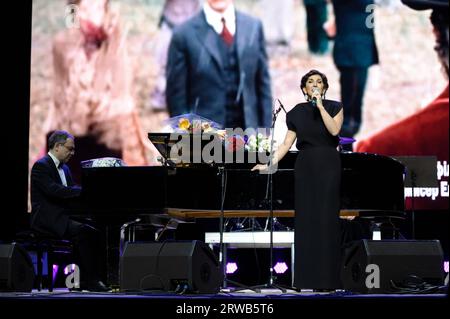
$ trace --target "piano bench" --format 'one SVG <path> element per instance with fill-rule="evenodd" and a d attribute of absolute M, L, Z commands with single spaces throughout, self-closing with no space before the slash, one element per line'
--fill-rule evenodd
<path fill-rule="evenodd" d="M 25 230 L 27 231 L 22 231 L 16 234 L 16 242 L 23 246 L 29 253 L 34 252 L 36 253 L 37 273 L 36 280 L 37 290 L 41 292 L 43 285 L 43 257 L 45 252 L 47 255 L 47 283 L 48 291 L 52 292 L 54 287 L 53 268 L 53 263 L 57 254 L 73 254 L 73 243 L 69 240 L 61 239 L 50 234 L 43 233 L 33 230 Z"/>

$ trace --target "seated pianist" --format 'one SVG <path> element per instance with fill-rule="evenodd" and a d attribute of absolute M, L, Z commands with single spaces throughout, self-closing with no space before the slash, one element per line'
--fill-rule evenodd
<path fill-rule="evenodd" d="M 81 187 L 74 185 L 69 168 L 66 164 L 75 153 L 75 144 L 74 137 L 66 131 L 56 131 L 48 138 L 48 154 L 34 163 L 31 172 L 31 201 L 32 207 L 31 228 L 39 233 L 54 236 L 58 238 L 71 240 L 74 245 L 74 251 L 78 258 L 77 263 L 80 269 L 80 289 L 96 292 L 105 292 L 111 290 L 100 280 L 99 269 L 99 247 L 95 243 L 99 242 L 100 235 L 98 230 L 91 226 L 71 219 L 66 212 L 70 200 L 80 196 Z"/>

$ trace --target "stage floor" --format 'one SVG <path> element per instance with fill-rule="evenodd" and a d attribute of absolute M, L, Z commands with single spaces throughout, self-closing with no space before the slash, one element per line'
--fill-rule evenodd
<path fill-rule="evenodd" d="M 448 297 L 445 293 L 415 294 L 361 294 L 344 291 L 328 292 L 316 292 L 309 290 L 303 290 L 299 292 L 289 289 L 284 292 L 278 289 L 262 289 L 257 291 L 246 289 L 236 291 L 233 289 L 222 289 L 218 294 L 193 294 L 187 293 L 183 294 L 171 292 L 152 291 L 137 293 L 127 293 L 116 291 L 98 293 L 86 291 L 76 292 L 72 292 L 65 288 L 58 288 L 51 292 L 44 290 L 39 291 L 35 290 L 29 293 L 19 292 L 0 292 L 0 299 L 33 299 L 37 300 L 42 299 L 87 299 L 91 298 L 112 299 L 204 299 L 247 299 L 249 298 L 257 300 L 270 299 L 314 299 L 318 298 L 335 299 L 388 299 L 392 300 L 397 299 L 439 299 Z"/>
<path fill-rule="evenodd" d="M 57 289 L 51 293 L 47 291 L 33 291 L 29 293 L 0 293 L 0 309 L 10 308 L 15 314 L 22 313 L 33 315 L 59 309 L 78 317 L 84 316 L 89 312 L 91 318 L 111 316 L 111 318 L 122 317 L 132 318 L 143 314 L 147 314 L 144 318 L 160 317 L 164 319 L 175 318 L 230 318 L 234 319 L 245 318 L 300 318 L 304 315 L 312 314 L 329 316 L 330 312 L 336 316 L 347 313 L 361 314 L 361 309 L 370 313 L 377 313 L 384 314 L 383 318 L 416 314 L 424 309 L 436 314 L 448 308 L 448 298 L 446 294 L 358 294 L 342 291 L 331 293 L 317 293 L 310 291 L 297 292 L 293 290 L 288 290 L 284 293 L 276 289 L 264 289 L 260 292 L 245 290 L 237 292 L 231 292 L 224 290 L 216 294 L 180 294 L 157 291 L 136 294 L 132 293 L 111 292 L 105 293 L 79 292 L 70 292 L 66 289 Z"/>

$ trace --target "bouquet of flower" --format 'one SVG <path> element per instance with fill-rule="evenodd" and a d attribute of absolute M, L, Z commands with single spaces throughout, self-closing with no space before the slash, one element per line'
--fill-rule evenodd
<path fill-rule="evenodd" d="M 195 114 L 193 113 L 189 113 L 169 118 L 166 122 L 174 132 L 181 133 L 191 133 L 195 134 L 208 133 L 219 133 L 221 128 L 219 124 L 213 121 Z"/>

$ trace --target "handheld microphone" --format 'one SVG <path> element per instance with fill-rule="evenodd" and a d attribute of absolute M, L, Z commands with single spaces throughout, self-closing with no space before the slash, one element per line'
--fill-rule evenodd
<path fill-rule="evenodd" d="M 317 103 L 317 99 L 316 97 L 312 97 L 312 103 L 315 107 Z M 320 91 L 319 90 L 317 87 L 313 87 L 312 90 L 313 94 Z"/>

